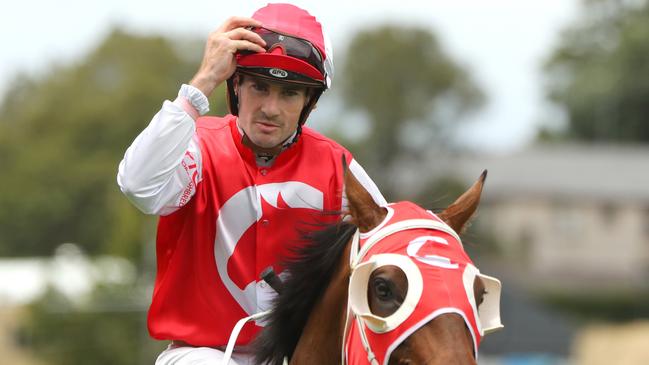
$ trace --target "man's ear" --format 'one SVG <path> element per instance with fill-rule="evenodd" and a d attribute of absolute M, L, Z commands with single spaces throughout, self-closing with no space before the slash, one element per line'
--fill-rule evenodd
<path fill-rule="evenodd" d="M 239 91 L 241 78 L 240 74 L 236 73 L 233 76 L 232 80 L 233 84 L 233 89 L 236 97 L 240 96 L 239 95 Z"/>
<path fill-rule="evenodd" d="M 315 110 L 317 107 L 317 99 L 313 100 L 312 99 L 316 97 L 317 92 L 315 89 L 311 88 L 307 88 L 307 103 L 305 106 L 309 104 L 311 104 L 311 111 Z"/>
<path fill-rule="evenodd" d="M 305 100 L 304 107 L 310 107 L 311 111 L 315 109 L 317 104 L 317 101 L 314 102 L 312 99 L 313 99 L 316 93 L 315 89 L 314 89 L 310 87 L 306 87 L 305 92 Z"/>

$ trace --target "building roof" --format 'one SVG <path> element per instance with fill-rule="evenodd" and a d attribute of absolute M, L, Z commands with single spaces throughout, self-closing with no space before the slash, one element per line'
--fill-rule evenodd
<path fill-rule="evenodd" d="M 489 171 L 486 188 L 485 199 L 511 196 L 518 198 L 522 195 L 529 196 L 555 197 L 559 199 L 587 199 L 592 200 L 649 202 L 649 146 L 562 144 L 535 145 L 523 150 L 506 154 L 479 154 L 463 155 L 447 166 L 449 172 L 466 181 L 474 181 L 485 168 Z"/>

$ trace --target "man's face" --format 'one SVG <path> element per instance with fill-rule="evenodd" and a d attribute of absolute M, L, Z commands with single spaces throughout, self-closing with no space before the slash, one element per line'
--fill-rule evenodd
<path fill-rule="evenodd" d="M 238 87 L 239 110 L 238 121 L 239 125 L 254 144 L 264 148 L 271 148 L 280 144 L 296 131 L 300 114 L 307 101 L 307 91 L 306 87 L 274 82 L 246 75 Z"/>

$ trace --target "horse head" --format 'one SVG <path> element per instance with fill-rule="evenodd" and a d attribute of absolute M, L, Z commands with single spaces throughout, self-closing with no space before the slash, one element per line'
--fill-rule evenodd
<path fill-rule="evenodd" d="M 475 364 L 479 342 L 485 333 L 501 327 L 499 313 L 500 282 L 480 273 L 463 249 L 459 235 L 477 209 L 486 176 L 486 170 L 474 185 L 443 211 L 436 215 L 407 201 L 379 207 L 351 173 L 345 172 L 345 190 L 348 201 L 349 217 L 336 225 L 314 233 L 309 244 L 287 266 L 289 277 L 283 286 L 282 292 L 275 301 L 265 329 L 258 339 L 257 362 L 280 365 L 285 355 L 292 364 L 430 364 Z"/>
<path fill-rule="evenodd" d="M 476 362 L 478 345 L 485 332 L 500 328 L 499 307 L 500 284 L 496 279 L 480 274 L 464 251 L 457 232 L 462 232 L 477 209 L 486 177 L 486 170 L 469 190 L 437 216 L 409 202 L 403 202 L 383 207 L 378 206 L 351 174 L 346 175 L 346 189 L 352 220 L 359 229 L 359 248 L 352 246 L 351 277 L 349 288 L 350 318 L 344 343 L 344 361 L 350 363 L 413 364 L 472 364 Z M 355 250 L 362 257 L 353 258 Z"/>

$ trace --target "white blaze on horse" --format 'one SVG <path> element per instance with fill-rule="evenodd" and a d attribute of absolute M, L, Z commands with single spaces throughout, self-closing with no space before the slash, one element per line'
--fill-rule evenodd
<path fill-rule="evenodd" d="M 438 216 L 409 202 L 394 203 L 384 207 L 378 206 L 350 173 L 344 174 L 351 219 L 310 234 L 310 243 L 296 253 L 287 265 L 289 274 L 265 321 L 266 327 L 257 340 L 257 363 L 280 364 L 287 358 L 290 364 L 476 364 L 480 340 L 486 333 L 503 327 L 500 320 L 500 281 L 481 274 L 465 252 L 457 232 L 461 232 L 477 208 L 486 176 L 486 170 L 477 182 Z"/>

